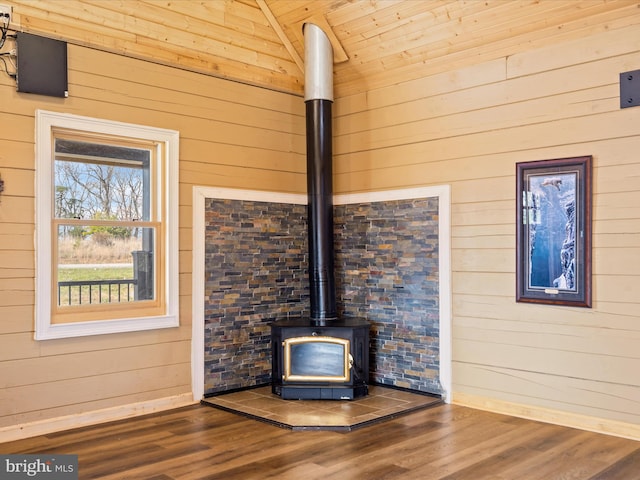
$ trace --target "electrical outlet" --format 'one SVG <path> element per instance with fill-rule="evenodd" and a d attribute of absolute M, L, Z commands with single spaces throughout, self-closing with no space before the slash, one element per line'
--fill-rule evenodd
<path fill-rule="evenodd" d="M 1 22 L 7 25 L 11 23 L 12 9 L 12 7 L 8 5 L 0 4 L 0 22 Z"/>

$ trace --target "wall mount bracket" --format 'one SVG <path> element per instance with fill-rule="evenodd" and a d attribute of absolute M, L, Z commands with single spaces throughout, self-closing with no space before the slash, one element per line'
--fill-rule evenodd
<path fill-rule="evenodd" d="M 626 108 L 636 106 L 640 106 L 640 70 L 636 70 L 634 71 L 620 73 L 620 108 Z"/>

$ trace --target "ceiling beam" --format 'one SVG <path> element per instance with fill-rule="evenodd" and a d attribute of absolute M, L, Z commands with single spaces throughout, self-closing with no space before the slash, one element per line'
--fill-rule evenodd
<path fill-rule="evenodd" d="M 304 62 L 284 32 L 277 20 L 264 0 L 256 0 L 257 3 L 270 24 L 282 42 L 301 72 L 304 73 Z"/>

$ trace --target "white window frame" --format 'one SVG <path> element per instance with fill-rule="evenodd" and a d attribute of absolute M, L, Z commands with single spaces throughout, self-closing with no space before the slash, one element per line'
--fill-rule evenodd
<path fill-rule="evenodd" d="M 178 177 L 179 135 L 177 131 L 41 110 L 36 110 L 36 249 L 35 340 L 43 340 L 138 331 L 175 327 L 179 326 L 178 221 Z M 52 249 L 51 226 L 53 211 L 53 131 L 58 127 L 92 134 L 118 136 L 155 142 L 163 147 L 158 149 L 163 157 L 159 167 L 163 169 L 163 183 L 165 216 L 162 220 L 165 226 L 164 292 L 165 306 L 163 315 L 63 323 L 52 323 Z"/>

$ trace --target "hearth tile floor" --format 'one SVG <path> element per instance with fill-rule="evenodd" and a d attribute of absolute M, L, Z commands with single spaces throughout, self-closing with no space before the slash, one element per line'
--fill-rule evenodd
<path fill-rule="evenodd" d="M 203 404 L 293 430 L 326 430 L 349 431 L 386 420 L 421 409 L 442 403 L 441 397 L 380 386 L 371 385 L 367 396 L 352 401 L 330 400 L 284 400 L 271 392 L 271 386 L 267 386 L 209 397 L 202 400 Z"/>

